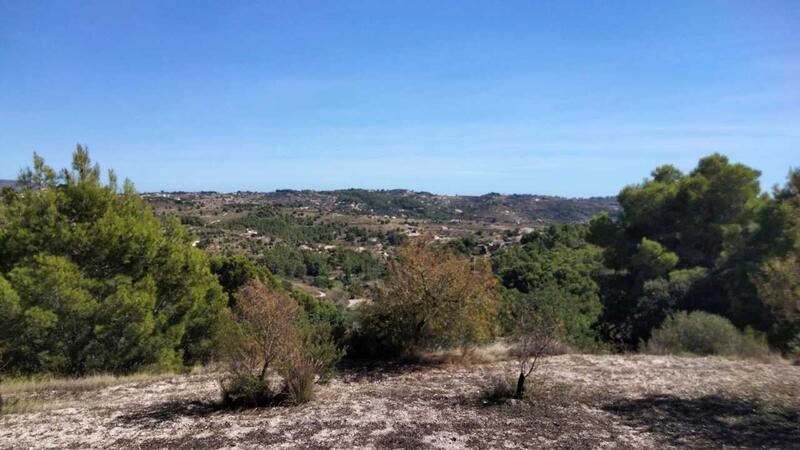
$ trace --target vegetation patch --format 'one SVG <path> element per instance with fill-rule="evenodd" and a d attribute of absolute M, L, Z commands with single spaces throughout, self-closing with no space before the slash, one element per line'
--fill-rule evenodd
<path fill-rule="evenodd" d="M 667 319 L 659 328 L 654 331 L 649 341 L 643 346 L 646 351 L 653 353 L 660 353 L 733 356 L 748 357 L 763 356 L 769 354 L 769 348 L 764 339 L 759 339 L 751 333 L 743 333 L 723 317 L 697 311 L 689 313 L 680 312 Z"/>

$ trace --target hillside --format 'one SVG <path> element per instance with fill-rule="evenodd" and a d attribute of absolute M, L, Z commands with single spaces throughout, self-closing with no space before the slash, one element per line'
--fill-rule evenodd
<path fill-rule="evenodd" d="M 382 264 L 393 252 L 392 248 L 410 238 L 422 236 L 441 242 L 469 239 L 470 250 L 480 254 L 490 253 L 520 241 L 523 235 L 552 224 L 585 222 L 599 212 L 607 211 L 616 216 L 620 207 L 613 197 L 604 197 L 577 199 L 532 195 L 504 195 L 495 193 L 478 196 L 448 196 L 404 190 L 378 190 L 348 189 L 335 191 L 281 190 L 267 193 L 251 192 L 220 193 L 214 192 L 163 192 L 142 194 L 158 215 L 175 214 L 197 237 L 196 246 L 213 254 L 244 253 L 265 264 L 274 274 L 293 281 L 297 287 L 331 299 L 360 297 L 382 271 Z M 306 261 L 323 258 L 331 269 L 322 275 L 315 270 L 305 276 L 294 261 Z M 370 267 L 369 273 L 357 281 L 348 273 L 343 273 L 342 257 L 363 268 Z"/>
<path fill-rule="evenodd" d="M 243 206 L 267 205 L 300 208 L 312 208 L 320 212 L 337 213 L 356 215 L 381 215 L 445 221 L 454 220 L 473 220 L 525 226 L 545 225 L 556 223 L 574 223 L 586 221 L 596 214 L 604 211 L 615 215 L 620 209 L 615 197 L 572 198 L 526 194 L 505 194 L 491 193 L 478 196 L 458 195 L 442 195 L 406 190 L 380 190 L 348 189 L 329 191 L 297 190 L 279 190 L 265 193 L 245 191 L 230 193 L 204 192 L 172 192 L 144 193 L 149 198 L 177 198 L 186 201 L 237 204 Z"/>
<path fill-rule="evenodd" d="M 442 195 L 406 190 L 381 190 L 347 189 L 334 191 L 282 190 L 263 194 L 263 200 L 269 203 L 305 207 L 315 207 L 328 212 L 398 216 L 437 220 L 476 220 L 528 226 L 557 223 L 572 223 L 585 221 L 600 212 L 607 211 L 613 214 L 617 212 L 619 207 L 614 197 L 571 198 L 525 194 L 514 194 L 510 195 L 491 193 L 479 196 L 457 195 Z"/>

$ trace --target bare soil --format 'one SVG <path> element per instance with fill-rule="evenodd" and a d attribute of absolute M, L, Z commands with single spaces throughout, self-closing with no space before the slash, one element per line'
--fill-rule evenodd
<path fill-rule="evenodd" d="M 219 408 L 219 374 L 210 373 L 180 376 L 149 382 L 138 382 L 82 392 L 49 391 L 25 394 L 49 406 L 45 411 L 0 416 L 0 448 L 370 448 L 602 448 L 737 447 L 800 448 L 800 368 L 781 361 L 758 361 L 640 355 L 563 355 L 548 358 L 541 374 L 532 382 L 532 402 L 488 403 L 480 395 L 494 377 L 513 376 L 515 366 L 511 361 L 469 366 L 354 365 L 344 368 L 333 381 L 317 388 L 317 398 L 310 404 L 234 411 Z"/>

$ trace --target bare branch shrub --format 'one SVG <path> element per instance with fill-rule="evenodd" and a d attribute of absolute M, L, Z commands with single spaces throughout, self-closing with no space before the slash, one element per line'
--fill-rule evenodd
<path fill-rule="evenodd" d="M 271 403 L 277 400 L 277 393 L 272 387 L 267 377 L 270 367 L 287 365 L 290 356 L 299 345 L 298 321 L 299 307 L 295 301 L 283 294 L 269 289 L 258 281 L 251 281 L 237 292 L 235 307 L 233 311 L 235 323 L 226 328 L 221 340 L 222 354 L 227 363 L 229 374 L 222 382 L 223 394 L 223 401 L 228 404 L 253 406 Z"/>
<path fill-rule="evenodd" d="M 538 369 L 543 358 L 558 348 L 559 344 L 558 338 L 560 326 L 558 321 L 530 309 L 522 312 L 518 315 L 516 326 L 512 337 L 514 344 L 513 353 L 517 360 L 519 372 L 514 397 L 521 400 L 525 393 L 525 385 L 527 378 Z"/>
<path fill-rule="evenodd" d="M 229 327 L 221 339 L 223 353 L 228 364 L 229 376 L 223 382 L 223 401 L 228 404 L 240 406 L 253 406 L 276 403 L 286 400 L 292 403 L 301 403 L 310 400 L 313 395 L 313 386 L 317 379 L 326 376 L 332 369 L 333 365 L 343 354 L 334 344 L 329 327 L 310 324 L 298 304 L 284 293 L 267 288 L 260 281 L 251 281 L 237 292 L 234 312 L 235 324 Z M 271 370 L 282 376 L 283 384 L 280 390 L 273 389 L 268 376 Z"/>
<path fill-rule="evenodd" d="M 239 332 L 229 359 L 230 370 L 235 374 L 257 375 L 259 379 L 265 379 L 268 370 L 273 363 L 278 363 L 297 346 L 298 336 L 297 326 L 299 307 L 294 300 L 283 294 L 266 288 L 262 283 L 257 281 L 246 284 L 237 294 L 234 314 L 240 326 Z"/>

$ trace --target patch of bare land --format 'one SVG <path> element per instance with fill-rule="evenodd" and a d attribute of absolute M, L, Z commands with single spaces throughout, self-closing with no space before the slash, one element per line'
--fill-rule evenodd
<path fill-rule="evenodd" d="M 22 398 L 31 397 L 48 409 L 0 416 L 0 448 L 487 448 L 573 448 L 758 447 L 800 448 L 800 368 L 779 360 L 767 362 L 713 358 L 690 358 L 644 355 L 563 355 L 548 358 L 531 402 L 486 403 L 479 395 L 495 376 L 513 376 L 514 363 L 502 362 L 464 367 L 456 365 L 429 367 L 391 365 L 346 367 L 331 383 L 318 387 L 317 399 L 306 405 L 232 411 L 218 408 L 218 374 L 204 373 L 101 387 L 94 390 L 40 390 L 16 393 Z"/>

